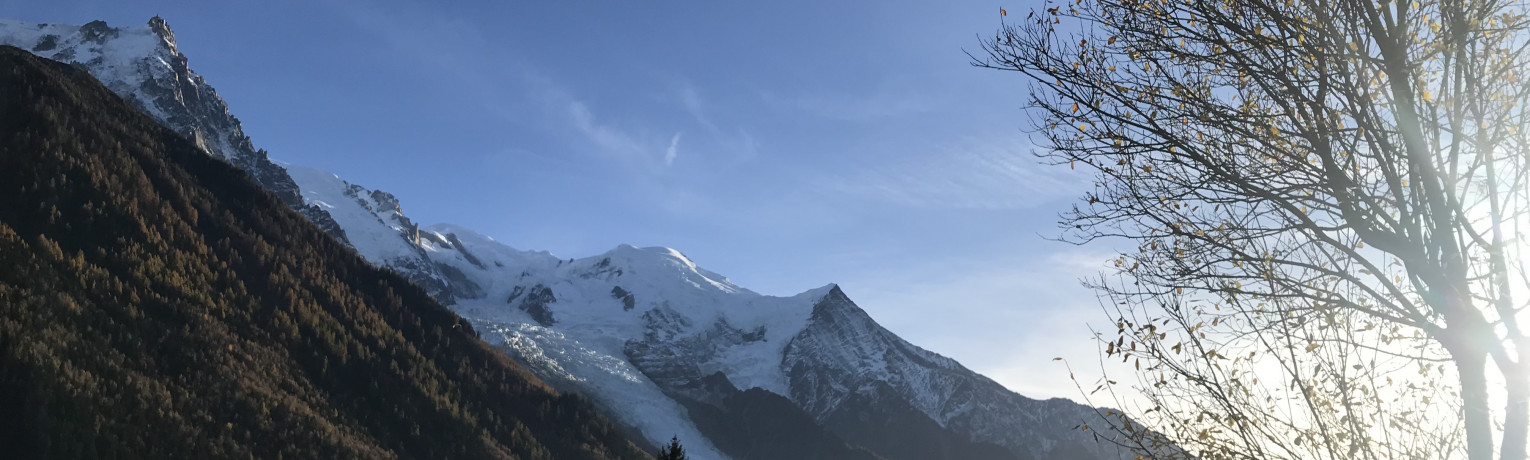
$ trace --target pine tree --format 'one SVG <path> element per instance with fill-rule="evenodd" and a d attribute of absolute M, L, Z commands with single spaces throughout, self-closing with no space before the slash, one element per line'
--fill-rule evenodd
<path fill-rule="evenodd" d="M 677 436 L 673 437 L 669 445 L 661 448 L 656 456 L 656 460 L 687 460 L 688 458 L 685 454 L 683 448 L 679 442 Z"/>

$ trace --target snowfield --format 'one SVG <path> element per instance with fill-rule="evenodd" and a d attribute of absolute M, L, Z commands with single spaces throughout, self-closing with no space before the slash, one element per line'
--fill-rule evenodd
<path fill-rule="evenodd" d="M 762 296 L 701 267 L 676 249 L 621 246 L 594 256 L 567 260 L 542 251 L 518 250 L 472 230 L 444 223 L 422 228 L 408 218 L 394 195 L 354 185 L 326 171 L 272 162 L 250 142 L 218 94 L 188 67 L 167 25 L 156 16 L 147 26 L 114 28 L 98 21 L 83 26 L 36 24 L 0 19 L 0 43 L 18 46 L 48 58 L 83 66 L 119 95 L 216 156 L 225 158 L 365 259 L 403 275 L 474 323 L 476 330 L 552 385 L 583 394 L 657 446 L 678 435 L 694 459 L 727 459 L 702 433 L 674 394 L 676 389 L 720 373 L 739 389 L 759 388 L 782 396 L 821 422 L 852 419 L 867 408 L 850 403 L 909 407 L 941 428 L 971 440 L 996 444 L 1030 457 L 1073 456 L 1123 459 L 1122 453 L 1106 450 L 1071 428 L 1094 410 L 1063 399 L 1037 401 L 1021 396 L 945 357 L 910 344 L 880 326 L 833 283 L 789 297 Z M 865 431 L 869 424 L 844 429 Z"/>

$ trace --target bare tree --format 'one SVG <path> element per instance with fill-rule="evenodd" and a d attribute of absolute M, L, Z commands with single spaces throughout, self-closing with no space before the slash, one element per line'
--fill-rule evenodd
<path fill-rule="evenodd" d="M 1527 419 L 1526 304 L 1530 275 L 1524 239 L 1530 228 L 1530 144 L 1526 104 L 1530 99 L 1530 28 L 1524 4 L 1499 1 L 1325 0 L 1083 0 L 1048 4 L 984 40 L 975 65 L 1022 73 L 1031 82 L 1035 135 L 1046 142 L 1039 155 L 1050 163 L 1093 171 L 1095 188 L 1063 216 L 1064 239 L 1081 244 L 1105 238 L 1124 239 L 1136 247 L 1117 258 L 1113 272 L 1095 282 L 1116 321 L 1116 335 L 1103 335 L 1106 355 L 1137 366 L 1143 407 L 1131 415 L 1202 458 L 1416 458 L 1525 459 Z"/>

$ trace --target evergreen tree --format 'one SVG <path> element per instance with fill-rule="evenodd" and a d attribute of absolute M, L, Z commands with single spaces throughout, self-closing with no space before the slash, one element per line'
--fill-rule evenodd
<path fill-rule="evenodd" d="M 685 454 L 683 448 L 679 442 L 677 436 L 673 437 L 669 445 L 661 448 L 656 456 L 656 460 L 687 460 L 688 458 Z"/>

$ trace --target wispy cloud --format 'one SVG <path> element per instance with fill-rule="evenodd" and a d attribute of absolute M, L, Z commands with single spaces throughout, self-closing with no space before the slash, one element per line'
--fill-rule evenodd
<path fill-rule="evenodd" d="M 664 160 L 665 165 L 668 166 L 672 165 L 678 155 L 678 145 L 683 133 L 677 132 L 672 138 L 665 153 Z"/>
<path fill-rule="evenodd" d="M 404 58 L 421 62 L 420 68 L 453 79 L 450 83 L 482 96 L 477 99 L 485 108 L 507 120 L 527 119 L 523 101 L 539 102 L 545 116 L 536 119 L 559 122 L 602 155 L 654 166 L 663 161 L 657 154 L 657 142 L 650 142 L 630 128 L 602 119 L 586 101 L 538 67 L 493 42 L 480 30 L 460 18 L 452 18 L 408 2 L 392 4 L 387 9 L 369 3 L 330 0 L 329 4 L 363 28 L 376 34 Z"/>
<path fill-rule="evenodd" d="M 635 137 L 622 130 L 607 124 L 599 123 L 588 107 L 584 102 L 570 98 L 567 94 L 561 91 L 556 91 L 554 95 L 549 95 L 556 103 L 565 107 L 567 116 L 573 127 L 591 143 L 606 153 L 621 156 L 643 156 L 646 150 L 645 145 Z"/>
<path fill-rule="evenodd" d="M 931 208 L 1006 209 L 1025 209 L 1074 194 L 1082 186 L 1084 176 L 1065 169 L 1038 164 L 1029 142 L 1019 138 L 1010 137 L 984 140 L 972 139 L 929 152 L 895 152 L 887 156 L 888 162 L 869 164 L 847 177 L 831 177 L 824 186 L 832 191 L 855 194 L 908 206 Z"/>
<path fill-rule="evenodd" d="M 698 126 L 702 128 L 713 149 L 727 154 L 726 158 L 736 162 L 745 161 L 757 157 L 759 145 L 749 130 L 742 126 L 738 126 L 732 129 L 723 128 L 712 117 L 699 88 L 682 78 L 676 78 L 674 84 L 677 89 L 675 98 Z"/>

